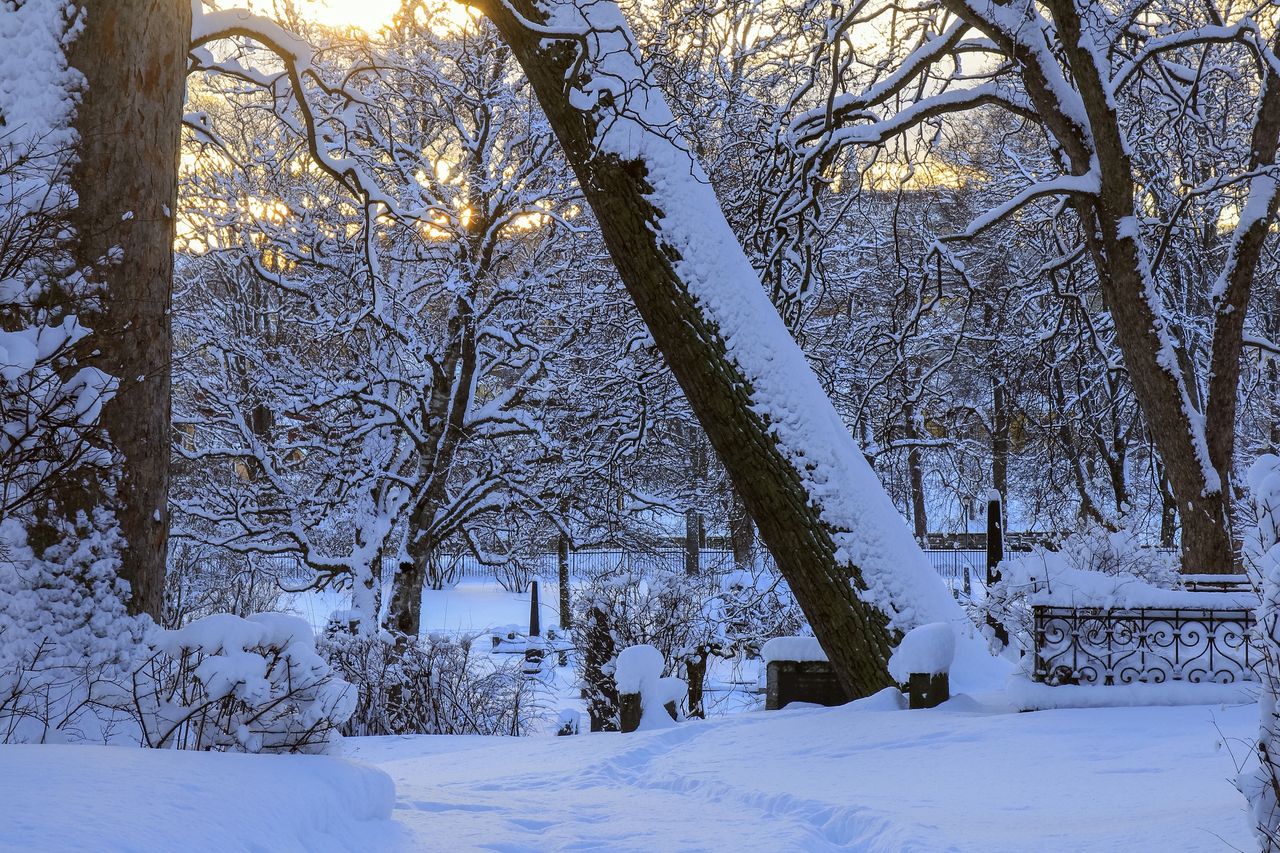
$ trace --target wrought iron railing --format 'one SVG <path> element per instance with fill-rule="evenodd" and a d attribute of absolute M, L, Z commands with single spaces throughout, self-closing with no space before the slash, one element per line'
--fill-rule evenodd
<path fill-rule="evenodd" d="M 1121 684 L 1179 682 L 1229 683 L 1258 680 L 1262 657 L 1252 638 L 1254 619 L 1249 609 L 1214 609 L 1152 608 L 1114 609 L 1037 606 L 1033 608 L 1035 651 L 1034 679 L 1047 684 Z"/>

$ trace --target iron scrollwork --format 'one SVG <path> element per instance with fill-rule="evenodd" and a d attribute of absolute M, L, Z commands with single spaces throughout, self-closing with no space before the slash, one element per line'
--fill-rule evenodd
<path fill-rule="evenodd" d="M 1253 642 L 1254 613 L 1247 609 L 1209 609 L 1155 608 L 1114 609 L 1038 606 L 1034 608 L 1035 680 L 1051 685 L 1072 684 L 1101 685 L 1177 682 L 1226 684 L 1241 681 L 1258 681 L 1262 655 Z"/>

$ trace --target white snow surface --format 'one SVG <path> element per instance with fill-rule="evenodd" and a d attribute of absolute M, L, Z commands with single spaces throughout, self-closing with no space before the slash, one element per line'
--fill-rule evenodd
<path fill-rule="evenodd" d="M 948 672 L 955 657 L 955 632 L 950 623 L 940 622 L 917 627 L 908 632 L 890 658 L 888 668 L 891 676 L 900 684 L 905 684 L 913 673 L 943 674 Z"/>
<path fill-rule="evenodd" d="M 348 754 L 383 768 L 397 781 L 396 818 L 405 828 L 409 851 L 539 851 L 562 850 L 655 851 L 981 851 L 985 853 L 1068 851 L 1156 853 L 1253 849 L 1245 801 L 1235 789 L 1233 752 L 1242 757 L 1256 725 L 1257 706 L 1099 709 L 1014 713 L 1000 695 L 958 696 L 936 709 L 902 712 L 898 691 L 890 690 L 840 708 L 804 708 L 736 715 L 649 732 L 525 738 L 433 737 L 349 739 Z"/>
<path fill-rule="evenodd" d="M 1014 707 L 1025 711 L 1062 708 L 1093 708 L 1135 706 L 1166 706 L 1251 703 L 1258 700 L 1261 687 L 1257 682 L 1238 682 L 1228 683 L 1175 681 L 1110 685 L 1065 685 L 1051 686 L 1034 681 L 1023 674 L 1015 674 L 1009 678 L 1005 693 Z"/>
<path fill-rule="evenodd" d="M 662 653 L 654 646 L 645 644 L 628 647 L 619 653 L 616 662 L 615 679 L 619 693 L 639 693 L 646 682 L 661 678 L 665 663 Z"/>
<path fill-rule="evenodd" d="M 350 761 L 318 756 L 200 752 L 80 745 L 0 745 L 0 852 L 37 851 L 156 851 L 271 851 L 275 853 L 320 853 L 361 850 L 395 849 L 405 839 L 390 819 L 395 801 L 394 785 L 383 771 Z"/>
<path fill-rule="evenodd" d="M 761 656 L 766 663 L 778 660 L 804 662 L 827 661 L 828 657 L 814 637 L 796 636 L 794 637 L 778 637 L 768 640 L 761 649 Z"/>

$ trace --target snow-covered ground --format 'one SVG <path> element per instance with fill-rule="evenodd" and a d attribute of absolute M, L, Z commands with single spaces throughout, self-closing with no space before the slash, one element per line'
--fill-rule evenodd
<path fill-rule="evenodd" d="M 1233 753 L 1244 754 L 1257 722 L 1256 706 L 1104 709 L 1011 713 L 994 694 L 979 701 L 962 696 L 934 711 L 896 711 L 879 697 L 842 708 L 751 712 L 649 732 L 529 738 L 417 737 L 350 739 L 343 746 L 351 761 L 307 756 L 253 756 L 80 746 L 0 746 L 0 850 L 7 851 L 493 851 L 941 851 L 1222 851 L 1254 849 L 1241 796 L 1233 789 Z M 390 787 L 378 768 L 395 780 L 394 812 Z"/>
<path fill-rule="evenodd" d="M 296 755 L 256 755 L 80 745 L 0 745 L 0 851 L 7 853 L 68 853 L 72 851 L 130 851 L 137 853 L 166 853 L 170 851 L 256 851 L 275 853 L 323 853 L 360 850 L 415 849 L 405 827 L 389 820 L 396 797 L 388 776 L 374 768 L 338 758 Z"/>
<path fill-rule="evenodd" d="M 343 758 L 229 755 L 80 746 L 0 746 L 0 851 L 449 851 L 727 851 L 828 850 L 889 851 L 1219 851 L 1254 849 L 1243 799 L 1231 784 L 1257 730 L 1257 705 L 1084 709 L 1015 713 L 1002 688 L 1009 665 L 983 657 L 952 670 L 952 684 L 972 692 L 930 711 L 902 711 L 884 695 L 840 708 L 792 708 L 776 712 L 750 710 L 651 732 L 512 738 L 426 736 L 347 739 Z M 428 630 L 464 634 L 527 621 L 529 596 L 507 593 L 495 584 L 466 582 L 449 591 L 427 594 L 423 618 Z M 728 669 L 708 685 L 723 692 L 709 698 L 713 712 L 759 705 L 749 685 L 755 673 Z M 559 708 L 578 704 L 572 667 L 545 673 L 544 707 L 553 721 Z M 319 626 L 337 602 L 297 598 L 298 610 Z M 543 590 L 543 625 L 557 624 L 555 588 Z"/>
<path fill-rule="evenodd" d="M 1243 755 L 1257 724 L 1257 706 L 1105 709 L 1011 713 L 994 694 L 979 702 L 964 696 L 932 711 L 887 710 L 877 698 L 841 708 L 748 713 L 651 732 L 514 739 L 422 737 L 347 740 L 348 754 L 386 770 L 397 783 L 396 817 L 414 849 L 432 851 L 543 851 L 548 850 L 689 851 L 867 850 L 872 851 L 1221 851 L 1253 849 L 1242 798 L 1231 785 L 1236 771 L 1232 753 Z"/>

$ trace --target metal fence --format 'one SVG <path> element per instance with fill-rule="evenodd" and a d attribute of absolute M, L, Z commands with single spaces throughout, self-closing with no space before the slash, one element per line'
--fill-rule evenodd
<path fill-rule="evenodd" d="M 1148 608 L 1116 609 L 1034 606 L 1035 680 L 1051 685 L 1072 684 L 1117 684 L 1183 682 L 1228 683 L 1258 680 L 1262 654 L 1252 643 L 1254 622 L 1252 610 L 1232 608 Z"/>
<path fill-rule="evenodd" d="M 584 549 L 568 553 L 570 576 L 582 578 L 619 573 L 641 574 L 650 569 L 684 571 L 686 554 L 682 548 L 661 548 L 648 550 L 608 549 Z M 511 580 L 515 574 L 531 578 L 554 578 L 559 571 L 557 554 L 552 553 L 522 557 L 505 566 L 483 563 L 472 554 L 444 555 L 439 560 L 440 569 L 449 584 L 464 580 Z M 986 552 L 981 550 L 925 549 L 924 554 L 935 571 L 956 588 L 967 588 L 966 577 L 980 582 L 985 573 Z M 310 571 L 296 555 L 263 555 L 256 559 L 274 576 L 291 583 L 304 583 L 312 576 Z M 699 571 L 718 572 L 734 569 L 734 554 L 729 549 L 704 549 L 699 552 Z M 767 551 L 759 549 L 755 558 L 756 568 L 775 569 L 774 561 Z M 395 558 L 384 558 L 382 566 L 383 577 L 389 579 L 396 569 Z"/>

